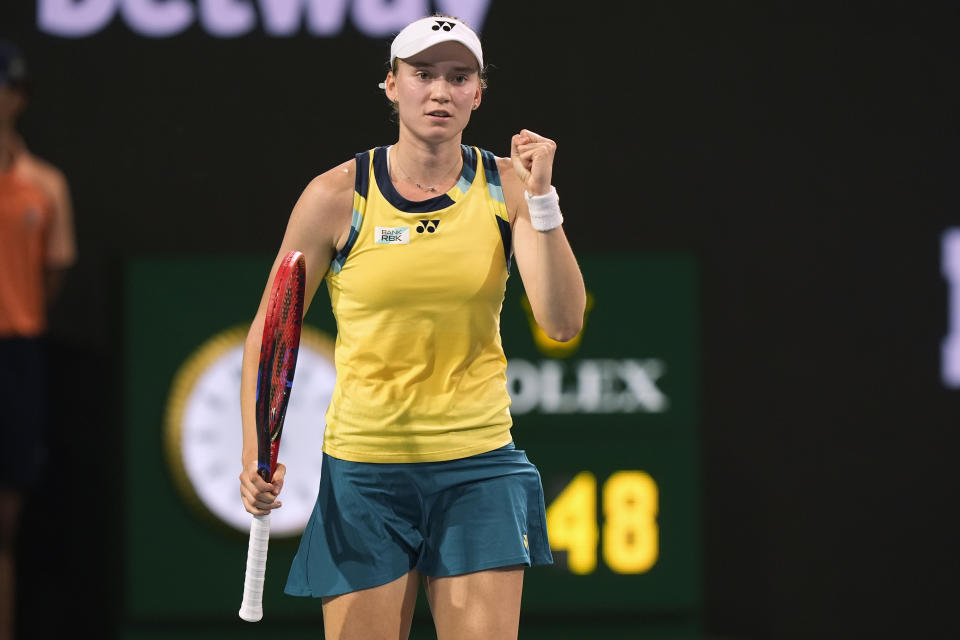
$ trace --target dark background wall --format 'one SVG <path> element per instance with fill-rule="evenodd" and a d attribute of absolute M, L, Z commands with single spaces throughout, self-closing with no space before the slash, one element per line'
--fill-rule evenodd
<path fill-rule="evenodd" d="M 947 286 L 940 273 L 940 234 L 958 224 L 958 11 L 952 3 L 567 3 L 492 1 L 483 29 L 492 86 L 463 139 L 505 156 L 512 132 L 527 127 L 559 141 L 555 182 L 563 198 L 567 232 L 576 251 L 683 249 L 696 252 L 703 272 L 702 455 L 704 542 L 704 627 L 712 637 L 935 636 L 960 631 L 953 607 L 958 586 L 955 458 L 960 392 L 944 389 L 939 377 L 939 346 L 947 331 Z M 53 314 L 51 342 L 57 395 L 51 477 L 24 517 L 24 615 L 50 615 L 42 597 L 69 591 L 62 610 L 81 616 L 94 635 L 107 635 L 119 601 L 120 536 L 112 526 L 104 533 L 79 524 L 88 517 L 119 520 L 119 461 L 109 456 L 122 434 L 121 271 L 125 258 L 144 255 L 273 253 L 293 202 L 310 177 L 370 146 L 392 142 L 396 131 L 378 89 L 390 38 L 371 39 L 350 28 L 338 39 L 272 38 L 259 31 L 233 40 L 214 40 L 195 27 L 174 38 L 143 39 L 117 20 L 95 38 L 61 39 L 37 31 L 34 2 L 0 8 L 0 33 L 22 44 L 37 83 L 21 129 L 31 148 L 67 173 L 75 202 L 80 259 Z"/>

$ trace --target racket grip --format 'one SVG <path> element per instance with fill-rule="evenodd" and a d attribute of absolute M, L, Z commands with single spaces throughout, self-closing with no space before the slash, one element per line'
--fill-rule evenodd
<path fill-rule="evenodd" d="M 263 614 L 262 603 L 270 528 L 270 513 L 262 516 L 255 515 L 251 522 L 243 596 L 239 615 L 244 621 L 255 622 L 260 620 Z"/>

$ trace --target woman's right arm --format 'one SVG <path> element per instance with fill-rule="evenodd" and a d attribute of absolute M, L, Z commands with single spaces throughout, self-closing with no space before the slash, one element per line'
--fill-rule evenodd
<path fill-rule="evenodd" d="M 351 160 L 313 179 L 304 190 L 293 209 L 279 250 L 269 274 L 258 308 L 245 340 L 242 363 L 241 390 L 241 407 L 243 438 L 241 457 L 242 470 L 240 475 L 241 495 L 245 509 L 253 515 L 265 515 L 282 504 L 275 500 L 282 487 L 285 467 L 278 463 L 271 482 L 267 484 L 257 473 L 258 448 L 255 423 L 256 381 L 264 320 L 273 280 L 280 263 L 288 251 L 297 250 L 304 254 L 306 269 L 304 316 L 336 252 L 348 238 L 351 222 L 355 172 L 354 161 Z"/>

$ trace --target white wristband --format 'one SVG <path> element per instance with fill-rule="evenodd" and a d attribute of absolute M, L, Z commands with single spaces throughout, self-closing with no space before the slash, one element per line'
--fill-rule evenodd
<path fill-rule="evenodd" d="M 532 226 L 538 231 L 547 231 L 560 226 L 564 222 L 559 206 L 559 199 L 555 188 L 551 185 L 549 193 L 533 196 L 524 190 L 524 195 L 527 203 Z"/>

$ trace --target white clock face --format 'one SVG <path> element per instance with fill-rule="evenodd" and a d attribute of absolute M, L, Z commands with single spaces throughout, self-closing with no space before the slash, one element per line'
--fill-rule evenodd
<path fill-rule="evenodd" d="M 201 346 L 176 375 L 168 406 L 167 427 L 167 451 L 175 481 L 188 501 L 227 525 L 242 532 L 249 530 L 251 516 L 242 507 L 239 481 L 242 440 L 240 401 L 241 362 L 246 328 L 236 328 L 219 334 Z M 313 509 L 320 479 L 325 413 L 332 394 L 335 377 L 332 341 L 318 330 L 303 327 L 293 385 L 283 427 L 278 458 L 287 468 L 280 500 L 284 505 L 273 511 L 271 517 L 271 535 L 279 537 L 300 535 Z"/>

